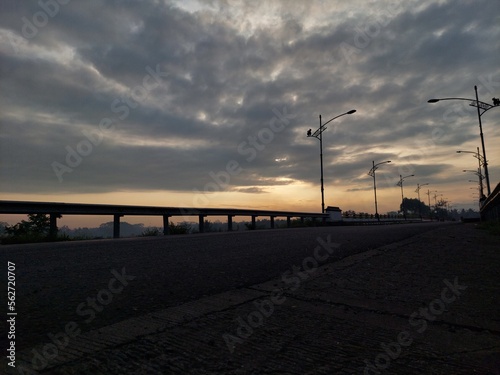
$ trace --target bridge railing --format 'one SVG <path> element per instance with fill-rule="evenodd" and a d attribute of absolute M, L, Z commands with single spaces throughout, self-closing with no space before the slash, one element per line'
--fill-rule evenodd
<path fill-rule="evenodd" d="M 54 236 L 57 232 L 57 219 L 64 215 L 108 215 L 113 216 L 113 238 L 120 238 L 120 218 L 124 216 L 161 216 L 163 220 L 163 231 L 164 235 L 169 235 L 169 218 L 181 216 L 198 216 L 199 222 L 199 232 L 203 233 L 206 216 L 227 216 L 228 222 L 228 231 L 232 231 L 232 221 L 234 216 L 250 216 L 252 220 L 252 228 L 255 228 L 256 217 L 270 217 L 270 226 L 274 230 L 274 218 L 279 217 L 287 217 L 287 227 L 291 227 L 291 218 L 300 218 L 303 222 L 306 218 L 327 220 L 329 214 L 300 212 L 244 209 L 220 208 L 199 208 L 119 205 L 93 204 L 46 202 L 14 201 L 0 201 L 0 214 L 46 214 L 50 216 L 50 233 Z"/>
<path fill-rule="evenodd" d="M 481 216 L 481 220 L 490 221 L 500 221 L 500 182 L 493 191 L 487 198 L 482 205 L 480 211 Z"/>

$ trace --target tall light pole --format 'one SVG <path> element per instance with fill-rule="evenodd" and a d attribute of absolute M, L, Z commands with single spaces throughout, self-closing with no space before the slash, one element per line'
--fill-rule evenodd
<path fill-rule="evenodd" d="M 376 177 L 375 172 L 378 168 L 379 165 L 387 163 L 391 163 L 391 161 L 387 161 L 381 162 L 377 164 L 376 165 L 374 161 L 372 161 L 372 169 L 367 174 L 373 177 L 374 188 L 375 202 L 375 216 L 378 221 L 380 221 L 379 215 L 378 212 L 377 200 L 376 189 Z"/>
<path fill-rule="evenodd" d="M 437 217 L 437 220 L 439 220 L 439 213 L 437 203 L 437 190 L 434 195 L 435 209 Z"/>
<path fill-rule="evenodd" d="M 478 167 L 478 171 L 481 175 L 481 166 L 484 166 L 484 160 L 482 156 L 480 155 L 479 151 L 479 147 L 477 147 L 477 152 L 467 151 L 455 151 L 458 153 L 470 153 L 474 155 L 478 160 L 479 165 Z M 479 182 L 480 202 L 484 201 L 486 198 L 484 194 L 483 187 L 482 179 L 480 179 Z"/>
<path fill-rule="evenodd" d="M 430 191 L 429 188 L 426 194 L 428 195 L 428 201 L 430 212 L 431 220 L 432 222 L 432 211 L 431 207 L 430 194 L 433 192 L 438 192 L 436 191 Z"/>
<path fill-rule="evenodd" d="M 322 209 L 322 213 L 326 212 L 325 211 L 324 196 L 324 189 L 323 166 L 323 161 L 322 138 L 322 133 L 326 129 L 325 125 L 337 118 L 342 117 L 342 116 L 355 113 L 357 111 L 354 109 L 349 111 L 332 118 L 323 124 L 322 123 L 322 117 L 323 116 L 319 115 L 320 126 L 314 133 L 310 128 L 307 132 L 307 137 L 313 137 L 317 138 L 320 142 L 320 158 L 321 180 L 321 187 Z"/>
<path fill-rule="evenodd" d="M 428 100 L 428 103 L 435 103 L 439 101 L 448 100 L 461 100 L 470 101 L 469 105 L 477 108 L 477 112 L 479 124 L 481 141 L 483 154 L 485 175 L 487 184 L 488 195 L 492 194 L 491 193 L 489 177 L 488 167 L 483 134 L 481 116 L 487 111 L 491 109 L 496 107 L 500 107 L 500 100 L 496 98 L 493 98 L 493 105 L 480 101 L 479 101 L 478 97 L 477 86 L 474 86 L 476 99 L 458 98 L 446 98 L 432 99 Z"/>
<path fill-rule="evenodd" d="M 420 205 L 420 190 L 422 186 L 430 185 L 428 184 L 430 183 L 421 184 L 421 185 L 417 183 L 417 187 L 416 191 L 418 195 L 419 205 L 419 214 L 421 221 L 422 219 L 422 217 Z M 430 210 L 430 207 L 429 208 Z"/>
<path fill-rule="evenodd" d="M 405 221 L 406 219 L 406 213 L 404 205 L 404 199 L 403 186 L 403 182 L 406 178 L 414 176 L 414 174 L 410 175 L 407 176 L 403 177 L 400 174 L 400 179 L 397 185 L 401 187 L 402 205 L 403 214 Z"/>

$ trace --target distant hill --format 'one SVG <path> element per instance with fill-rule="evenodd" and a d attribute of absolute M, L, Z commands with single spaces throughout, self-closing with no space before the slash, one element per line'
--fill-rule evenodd
<path fill-rule="evenodd" d="M 99 225 L 98 227 L 88 228 L 89 227 L 70 228 L 66 225 L 59 228 L 59 235 L 66 235 L 71 238 L 80 239 L 113 238 L 113 222 L 111 221 Z M 163 231 L 163 227 L 146 226 L 142 223 L 138 224 L 131 224 L 127 222 L 120 222 L 120 237 L 134 237 L 146 235 L 162 235 Z M 177 224 L 172 224 L 171 233 L 194 233 L 198 232 L 198 222 L 182 222 Z M 205 232 L 220 232 L 227 231 L 227 222 L 215 221 L 216 222 L 205 221 Z M 241 222 L 233 222 L 233 231 L 244 231 L 250 229 L 250 221 L 243 221 Z M 261 229 L 270 228 L 270 222 L 268 219 L 256 220 L 256 229 Z M 286 220 L 275 220 L 275 224 L 276 228 L 286 226 Z"/>

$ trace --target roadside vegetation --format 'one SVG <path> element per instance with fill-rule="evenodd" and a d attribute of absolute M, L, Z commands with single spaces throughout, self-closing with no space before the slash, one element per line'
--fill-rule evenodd
<path fill-rule="evenodd" d="M 28 220 L 24 220 L 14 225 L 10 226 L 4 223 L 2 233 L 0 238 L 2 244 L 18 244 L 39 242 L 60 241 L 64 241 L 69 240 L 69 237 L 63 233 L 55 235 L 50 234 L 50 220 L 49 215 L 39 214 L 28 214 Z"/>
<path fill-rule="evenodd" d="M 4 222 L 0 222 L 0 244 L 18 244 L 48 242 L 59 241 L 69 241 L 88 240 L 112 238 L 113 234 L 113 222 L 102 223 L 98 227 L 92 228 L 70 228 L 67 226 L 63 226 L 58 229 L 56 234 L 50 234 L 50 216 L 43 214 L 28 214 L 27 219 L 13 225 Z M 132 224 L 125 222 L 120 222 L 120 235 L 122 238 L 131 237 L 150 237 L 163 236 L 163 227 L 147 226 L 143 224 Z M 169 222 L 169 235 L 182 235 L 198 233 L 198 223 L 184 221 L 176 223 Z M 207 220 L 204 223 L 204 232 L 220 232 L 227 231 L 227 223 L 223 223 L 219 221 L 212 222 Z M 248 222 L 233 222 L 233 231 L 240 231 L 253 229 Z M 256 221 L 256 229 L 264 229 L 270 226 L 269 220 L 264 219 Z M 310 222 L 301 223 L 297 220 L 292 220 L 292 226 L 312 226 Z M 276 227 L 286 227 L 286 221 L 276 220 Z"/>

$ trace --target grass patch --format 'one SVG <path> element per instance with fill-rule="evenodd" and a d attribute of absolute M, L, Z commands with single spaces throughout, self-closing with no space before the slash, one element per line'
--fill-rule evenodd
<path fill-rule="evenodd" d="M 149 228 L 142 232 L 143 233 L 139 236 L 144 237 L 151 237 L 163 235 L 160 229 L 158 228 Z"/>

